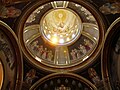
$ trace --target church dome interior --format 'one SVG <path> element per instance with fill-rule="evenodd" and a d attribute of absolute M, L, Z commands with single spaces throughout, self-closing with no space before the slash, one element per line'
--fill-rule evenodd
<path fill-rule="evenodd" d="M 120 60 L 119 56 L 120 52 L 119 48 L 120 34 L 119 28 L 120 28 L 120 0 L 24 0 L 1 0 L 0 3 L 0 90 L 120 90 L 120 70 L 119 68 Z"/>

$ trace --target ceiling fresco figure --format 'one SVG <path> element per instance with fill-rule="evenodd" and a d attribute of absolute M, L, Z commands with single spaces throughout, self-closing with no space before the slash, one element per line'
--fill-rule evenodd
<path fill-rule="evenodd" d="M 120 2 L 116 2 L 112 3 L 106 3 L 102 5 L 99 9 L 102 13 L 106 15 L 107 14 L 113 14 L 120 13 Z"/>
<path fill-rule="evenodd" d="M 105 87 L 103 87 L 103 82 L 102 81 L 98 75 L 94 68 L 89 68 L 88 71 L 89 76 L 92 80 L 93 82 L 96 86 L 97 87 L 101 90 Z"/>
<path fill-rule="evenodd" d="M 0 3 L 4 3 L 3 4 L 8 6 L 9 5 L 13 5 L 17 3 L 27 2 L 31 0 L 1 0 Z"/>
<path fill-rule="evenodd" d="M 10 6 L 8 7 L 2 4 L 0 4 L 0 17 L 3 18 L 13 18 L 17 17 L 21 14 L 21 10 L 16 8 L 12 6 Z"/>

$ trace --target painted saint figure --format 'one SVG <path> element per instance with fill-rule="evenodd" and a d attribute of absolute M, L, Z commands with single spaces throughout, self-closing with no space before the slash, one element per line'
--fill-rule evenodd
<path fill-rule="evenodd" d="M 77 50 L 77 59 L 80 59 L 81 58 L 81 54 L 80 50 Z"/>
<path fill-rule="evenodd" d="M 47 54 L 48 52 L 46 47 L 43 51 L 42 58 L 45 59 L 47 58 Z"/>
<path fill-rule="evenodd" d="M 52 50 L 48 51 L 47 58 L 48 61 L 51 61 L 53 57 L 52 51 L 50 51 Z"/>
<path fill-rule="evenodd" d="M 77 59 L 75 50 L 72 50 L 70 54 L 71 54 L 73 60 Z"/>
<path fill-rule="evenodd" d="M 36 70 L 33 69 L 29 70 L 30 71 L 26 74 L 25 78 L 25 81 L 24 82 L 30 85 L 32 84 L 34 79 L 38 78 L 36 75 Z"/>
<path fill-rule="evenodd" d="M 34 41 L 31 46 L 31 47 L 34 51 L 37 47 L 38 49 L 38 41 Z"/>
<path fill-rule="evenodd" d="M 81 43 L 78 48 L 79 48 L 80 52 L 84 55 L 87 53 L 85 46 L 84 47 Z"/>
<path fill-rule="evenodd" d="M 91 49 L 92 47 L 92 45 L 90 41 L 86 39 L 84 39 L 84 41 L 85 47 L 87 51 Z"/>
<path fill-rule="evenodd" d="M 18 3 L 29 2 L 31 0 L 1 0 L 0 2 L 6 5 L 12 5 Z"/>
<path fill-rule="evenodd" d="M 120 13 L 120 2 L 116 2 L 112 3 L 106 3 L 99 8 L 99 9 L 102 13 L 106 15 L 109 14 L 113 14 Z"/>
<path fill-rule="evenodd" d="M 44 45 L 40 45 L 38 49 L 38 51 L 37 55 L 41 57 L 43 53 L 43 49 L 44 51 L 43 46 Z"/>
<path fill-rule="evenodd" d="M 0 17 L 3 18 L 13 18 L 17 17 L 21 14 L 21 10 L 16 8 L 12 6 L 8 7 L 4 5 L 0 4 Z"/>
<path fill-rule="evenodd" d="M 89 67 L 88 72 L 89 76 L 92 80 L 95 85 L 99 87 L 101 84 L 102 86 L 102 81 L 95 70 L 96 69 L 90 68 Z"/>

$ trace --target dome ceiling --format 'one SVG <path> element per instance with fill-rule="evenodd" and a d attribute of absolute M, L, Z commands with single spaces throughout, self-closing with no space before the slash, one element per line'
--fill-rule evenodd
<path fill-rule="evenodd" d="M 40 23 L 41 29 L 40 27 L 40 32 L 42 32 L 42 36 L 50 43 L 52 43 L 56 45 L 61 45 L 72 44 L 70 43 L 74 42 L 75 39 L 79 37 L 81 30 L 82 32 L 82 27 L 81 20 L 77 15 L 75 12 L 69 10 L 62 8 L 64 9 L 54 9 L 48 12 L 48 14 L 47 12 L 45 16 L 43 16 L 43 20 L 41 20 L 41 25 Z"/>
<path fill-rule="evenodd" d="M 24 21 L 24 23 L 20 23 L 18 26 L 18 36 L 19 39 L 22 44 L 23 51 L 24 53 L 32 63 L 36 63 L 41 67 L 40 63 L 46 67 L 46 66 L 51 68 L 55 67 L 56 68 L 65 68 L 77 65 L 79 64 L 84 65 L 86 65 L 81 63 L 90 63 L 94 61 L 89 60 L 87 59 L 91 59 L 91 55 L 95 53 L 95 49 L 97 51 L 96 55 L 92 56 L 95 58 L 99 52 L 100 50 L 104 34 L 104 27 L 100 27 L 104 24 L 101 17 L 96 10 L 93 9 L 92 6 L 86 3 L 82 2 L 77 3 L 65 1 L 55 1 L 53 2 L 49 2 L 45 4 L 41 5 L 38 5 L 39 1 L 37 4 L 32 5 L 30 9 L 26 10 L 26 14 L 25 12 L 20 19 Z M 101 19 L 98 21 L 96 20 Z M 32 58 L 33 60 L 29 59 Z M 20 25 L 21 28 L 19 28 Z"/>
<path fill-rule="evenodd" d="M 114 19 L 119 16 L 118 11 L 111 6 L 115 5 L 119 6 L 119 2 L 110 2 L 98 0 L 99 1 L 89 0 L 77 0 L 63 1 L 54 0 L 56 1 L 46 0 L 25 0 L 27 1 L 19 0 L 2 0 L 3 3 L 4 1 L 7 8 L 12 7 L 19 8 L 22 12 L 19 17 L 0 18 L 3 21 L 0 21 L 0 82 L 0 89 L 6 90 L 10 89 L 14 90 L 18 89 L 27 90 L 27 89 L 34 90 L 32 89 L 39 90 L 59 90 L 63 89 L 68 90 L 77 90 L 82 89 L 87 90 L 106 89 L 114 89 L 116 90 L 120 88 L 120 81 L 119 56 L 120 37 L 119 39 L 120 34 L 119 30 L 120 24 L 120 17 L 115 22 Z M 112 22 L 114 21 L 108 29 L 104 39 L 104 31 L 106 31 L 107 24 Z M 22 63 L 22 57 L 20 49 L 21 49 L 24 55 L 23 59 L 24 63 Z M 17 38 L 13 31 L 17 33 L 19 43 L 17 42 Z M 9 24 L 13 29 L 13 30 L 8 26 Z M 108 13 L 106 9 L 110 9 Z M 100 55 L 102 48 L 102 56 Z M 108 23 L 104 22 L 106 21 L 108 20 Z"/>

